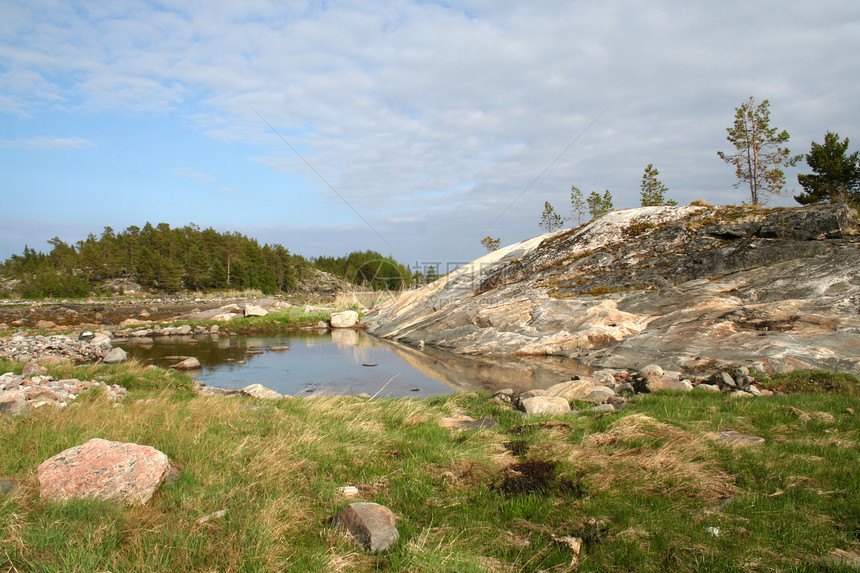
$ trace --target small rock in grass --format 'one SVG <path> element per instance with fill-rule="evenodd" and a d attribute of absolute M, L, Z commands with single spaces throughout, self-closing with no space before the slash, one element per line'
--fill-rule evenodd
<path fill-rule="evenodd" d="M 716 441 L 728 443 L 732 445 L 757 445 L 762 444 L 766 441 L 764 438 L 750 434 L 733 431 L 724 431 L 718 437 Z"/>
<path fill-rule="evenodd" d="M 334 519 L 335 528 L 344 530 L 359 544 L 371 551 L 377 552 L 386 550 L 399 540 L 399 534 L 395 524 L 396 518 L 393 512 L 387 507 L 371 502 L 355 502 L 343 509 Z"/>

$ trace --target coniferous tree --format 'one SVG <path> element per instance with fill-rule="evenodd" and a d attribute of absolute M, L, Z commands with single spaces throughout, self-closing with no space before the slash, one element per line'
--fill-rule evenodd
<path fill-rule="evenodd" d="M 593 220 L 606 215 L 614 209 L 612 197 L 610 191 L 606 189 L 602 196 L 593 190 L 587 199 L 588 210 L 591 215 Z"/>
<path fill-rule="evenodd" d="M 582 216 L 586 213 L 587 205 L 582 193 L 580 189 L 575 186 L 571 186 L 571 191 L 570 195 L 571 203 L 571 220 L 575 219 L 578 227 L 582 222 Z"/>
<path fill-rule="evenodd" d="M 733 126 L 727 129 L 727 140 L 735 146 L 735 153 L 718 152 L 719 157 L 735 167 L 738 180 L 735 187 L 748 183 L 750 190 L 751 204 L 758 205 L 763 203 L 765 194 L 780 194 L 785 183 L 785 176 L 781 168 L 785 166 L 793 166 L 802 156 L 791 156 L 789 149 L 781 146 L 791 138 L 786 130 L 780 132 L 774 127 L 770 127 L 769 101 L 765 100 L 757 105 L 754 98 L 752 97 L 737 108 Z"/>
<path fill-rule="evenodd" d="M 653 164 L 649 164 L 645 169 L 640 186 L 641 191 L 640 196 L 640 206 L 653 206 L 676 205 L 678 204 L 672 199 L 667 200 L 665 196 L 668 189 L 657 177 L 660 171 L 653 167 Z"/>
<path fill-rule="evenodd" d="M 546 201 L 539 225 L 540 228 L 547 232 L 552 232 L 562 227 L 563 223 L 562 217 L 557 214 L 551 204 L 547 201 Z"/>
<path fill-rule="evenodd" d="M 486 249 L 488 253 L 493 252 L 499 249 L 500 245 L 500 239 L 492 237 L 488 235 L 480 241 L 481 243 Z"/>
<path fill-rule="evenodd" d="M 827 131 L 823 145 L 812 141 L 810 153 L 805 156 L 808 165 L 815 174 L 798 174 L 798 181 L 805 191 L 794 199 L 804 205 L 823 203 L 846 203 L 860 207 L 860 151 L 847 155 L 849 139 L 840 142 L 839 134 Z"/>

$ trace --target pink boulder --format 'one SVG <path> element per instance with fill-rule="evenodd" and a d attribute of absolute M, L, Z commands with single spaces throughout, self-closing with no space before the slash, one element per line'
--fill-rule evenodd
<path fill-rule="evenodd" d="M 48 459 L 39 466 L 40 497 L 56 501 L 63 501 L 79 498 L 98 499 L 120 504 L 142 505 L 146 504 L 164 480 L 170 467 L 167 455 L 151 447 L 128 443 L 115 442 L 94 438 L 84 444 L 70 448 Z"/>

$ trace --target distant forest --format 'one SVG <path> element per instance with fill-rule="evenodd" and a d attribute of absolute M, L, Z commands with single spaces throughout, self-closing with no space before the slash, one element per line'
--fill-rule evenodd
<path fill-rule="evenodd" d="M 194 223 L 177 229 L 163 222 L 155 226 L 147 223 L 142 227 L 132 226 L 119 233 L 106 226 L 99 237 L 92 234 L 71 246 L 57 237 L 48 241 L 52 248 L 45 254 L 25 246 L 23 255 L 13 255 L 0 265 L 0 273 L 6 286 L 0 288 L 0 295 L 30 298 L 84 297 L 110 290 L 106 283 L 113 279 L 129 279 L 149 290 L 162 292 L 235 290 L 256 289 L 268 294 L 291 292 L 308 276 L 313 266 L 356 284 L 372 288 L 401 288 L 411 284 L 412 278 L 409 269 L 376 252 L 353 253 L 339 258 L 325 257 L 314 261 L 292 253 L 280 244 L 260 245 L 258 241 L 239 233 L 220 233 L 210 228 L 202 230 Z"/>

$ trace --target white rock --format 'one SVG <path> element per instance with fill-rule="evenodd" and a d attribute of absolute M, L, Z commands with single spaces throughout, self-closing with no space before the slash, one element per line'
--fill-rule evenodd
<path fill-rule="evenodd" d="M 548 414 L 553 415 L 566 413 L 570 411 L 570 407 L 568 401 L 562 397 L 542 396 L 533 396 L 535 397 L 524 398 L 520 400 L 520 407 L 527 415 Z"/>
<path fill-rule="evenodd" d="M 261 399 L 265 399 L 278 400 L 283 398 L 283 395 L 268 388 L 260 384 L 253 384 L 247 386 L 242 389 L 242 392 L 253 397 Z"/>
<path fill-rule="evenodd" d="M 330 321 L 332 328 L 351 328 L 358 322 L 359 316 L 356 311 L 348 310 L 342 312 L 332 313 L 330 317 Z"/>
<path fill-rule="evenodd" d="M 246 304 L 244 308 L 244 317 L 263 317 L 267 315 L 268 311 L 259 306 L 252 305 Z"/>

